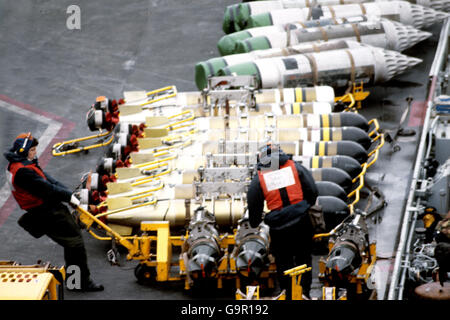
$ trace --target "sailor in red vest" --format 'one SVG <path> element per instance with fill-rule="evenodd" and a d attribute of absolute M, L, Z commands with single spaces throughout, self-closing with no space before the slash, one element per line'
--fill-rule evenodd
<path fill-rule="evenodd" d="M 26 212 L 19 218 L 18 223 L 35 238 L 40 238 L 45 234 L 64 248 L 64 256 L 66 267 L 71 265 L 78 266 L 81 272 L 80 287 L 72 286 L 68 289 L 83 291 L 103 291 L 103 286 L 94 282 L 91 278 L 87 262 L 86 252 L 80 228 L 75 221 L 67 207 L 63 203 L 67 203 L 75 207 L 81 203 L 74 194 L 62 184 L 43 171 L 39 166 L 36 155 L 36 147 L 39 141 L 29 133 L 23 133 L 16 137 L 13 147 L 4 155 L 9 162 L 6 172 L 13 196 L 21 208 Z"/>
<path fill-rule="evenodd" d="M 256 227 L 263 221 L 270 227 L 271 251 L 275 259 L 280 289 L 286 289 L 289 298 L 290 286 L 290 279 L 282 274 L 286 270 L 304 264 L 312 267 L 312 245 L 313 229 L 307 212 L 310 206 L 315 204 L 318 193 L 315 182 L 310 172 L 298 162 L 294 162 L 289 155 L 285 154 L 278 146 L 269 144 L 263 148 L 259 154 L 257 167 L 258 172 L 251 181 L 247 195 L 250 226 Z M 312 281 L 311 272 L 306 272 L 302 277 L 303 294 L 308 298 Z M 264 200 L 270 212 L 263 217 Z"/>

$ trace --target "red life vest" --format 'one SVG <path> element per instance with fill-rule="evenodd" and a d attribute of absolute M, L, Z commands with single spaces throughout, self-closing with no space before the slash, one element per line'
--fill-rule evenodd
<path fill-rule="evenodd" d="M 284 188 L 286 189 L 287 194 L 290 204 L 295 204 L 303 200 L 303 192 L 302 187 L 294 161 L 288 160 L 284 165 L 280 166 L 280 169 L 276 171 L 263 171 L 259 170 L 258 172 L 260 184 L 269 210 L 278 210 L 283 208 L 283 202 L 280 190 Z M 291 170 L 293 177 L 292 183 L 289 184 L 289 180 L 281 183 L 288 184 L 286 186 L 269 191 L 267 185 L 267 180 L 269 176 L 264 177 L 267 173 L 272 173 L 276 175 L 281 172 L 282 169 L 287 170 L 290 177 L 289 169 Z M 279 176 L 283 176 L 280 173 Z"/>
<path fill-rule="evenodd" d="M 32 170 L 36 172 L 40 176 L 44 179 L 47 180 L 44 173 L 33 163 L 31 164 L 25 165 L 20 162 L 15 162 L 10 164 L 8 169 L 7 174 L 10 173 L 8 178 L 13 195 L 15 199 L 19 205 L 23 210 L 28 210 L 32 208 L 37 207 L 43 204 L 43 200 L 40 198 L 33 195 L 27 191 L 15 185 L 14 181 L 17 171 L 22 168 L 27 168 Z"/>

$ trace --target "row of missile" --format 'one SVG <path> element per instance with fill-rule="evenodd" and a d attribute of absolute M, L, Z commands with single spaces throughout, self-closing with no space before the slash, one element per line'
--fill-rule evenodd
<path fill-rule="evenodd" d="M 352 81 L 375 84 L 389 80 L 422 61 L 399 53 L 430 37 L 431 33 L 416 29 L 427 27 L 445 18 L 449 14 L 402 1 L 383 1 L 370 3 L 346 4 L 326 7 L 333 15 L 314 20 L 305 19 L 300 12 L 310 9 L 301 9 L 305 4 L 305 0 L 293 0 L 289 1 L 259 1 L 237 4 L 240 19 L 247 21 L 245 30 L 239 31 L 225 35 L 218 42 L 218 49 L 222 56 L 198 63 L 195 67 L 195 81 L 199 89 L 206 88 L 209 77 L 225 75 L 256 75 L 260 88 L 289 87 L 315 85 L 323 83 L 335 87 L 345 87 Z M 287 7 L 284 9 L 272 11 L 274 5 Z M 228 17 L 227 12 L 233 12 L 227 9 L 224 20 Z"/>
<path fill-rule="evenodd" d="M 349 213 L 345 200 L 352 189 L 353 179 L 361 173 L 361 163 L 367 160 L 367 149 L 371 139 L 367 136 L 370 126 L 365 118 L 358 113 L 347 112 L 341 113 L 281 115 L 272 118 L 274 125 L 279 127 L 276 131 L 289 134 L 285 136 L 286 144 L 282 147 L 292 153 L 308 167 L 310 166 L 321 195 L 320 200 L 327 209 L 329 219 L 334 219 L 336 212 Z M 182 156 L 178 157 L 176 166 L 184 170 L 182 182 L 173 188 L 177 196 L 172 200 L 159 203 L 154 210 L 134 209 L 108 215 L 108 222 L 123 225 L 136 225 L 143 219 L 169 219 L 174 227 L 185 222 L 185 200 L 193 198 L 192 178 L 184 178 L 189 174 L 188 169 L 195 172 L 199 165 L 192 156 L 184 155 L 189 149 L 185 148 Z M 132 126 L 140 125 L 148 116 L 144 110 L 137 114 L 121 116 L 115 139 L 108 153 L 114 159 L 103 159 L 97 171 L 103 175 L 109 176 L 116 172 L 118 161 L 125 162 L 129 155 L 133 160 L 129 168 L 140 166 L 137 155 L 151 155 L 150 151 L 158 150 L 158 145 L 153 144 L 149 150 L 145 150 L 146 140 L 156 138 L 137 138 L 137 148 L 129 148 L 129 153 L 124 152 L 131 140 L 129 136 L 140 132 L 128 130 Z M 196 154 L 216 153 L 216 163 L 222 158 L 226 165 L 235 164 L 238 156 L 226 153 L 226 149 L 241 150 L 236 146 L 231 146 L 233 140 L 227 141 L 223 150 L 220 150 L 218 141 L 224 131 L 224 119 L 219 117 L 202 118 L 209 124 L 206 131 L 207 139 L 197 139 L 204 150 Z M 280 92 L 285 99 L 292 99 L 292 94 L 301 94 L 305 100 L 314 96 L 312 92 L 327 92 L 326 88 L 280 89 L 268 90 L 260 94 L 266 98 L 270 96 L 280 100 Z M 232 210 L 238 218 L 243 214 L 243 207 L 239 210 L 230 203 L 217 201 L 214 208 L 219 221 L 224 224 L 229 223 Z M 264 120 L 262 114 L 249 117 L 248 125 L 249 132 L 255 132 L 262 128 Z M 229 117 L 230 132 L 234 132 L 233 127 L 237 129 L 239 117 Z M 291 138 L 296 135 L 299 140 L 310 139 L 314 136 L 317 141 L 327 138 L 330 142 L 297 141 L 293 143 Z M 140 170 L 132 182 L 145 177 Z M 152 157 L 142 157 L 140 161 L 152 161 Z M 249 145 L 249 141 L 243 141 L 241 148 Z M 142 128 L 142 132 L 149 133 L 151 128 Z M 315 156 L 320 150 L 325 153 L 321 156 Z M 120 192 L 114 196 L 111 192 L 108 197 L 121 196 Z M 101 176 L 97 185 L 106 180 Z M 97 189 L 105 190 L 105 183 Z M 333 100 L 333 97 L 322 97 L 326 100 Z M 178 93 L 184 101 L 188 98 L 182 97 L 182 93 Z M 298 130 L 301 128 L 310 128 L 307 130 Z M 190 210 L 195 210 L 194 203 Z M 198 103 L 197 99 L 189 100 Z M 196 94 L 190 93 L 191 98 Z M 314 132 L 312 128 L 319 128 Z M 130 181 L 126 179 L 118 179 L 124 181 Z M 328 150 L 330 155 L 325 155 Z"/>
<path fill-rule="evenodd" d="M 249 28 L 264 26 L 299 22 L 306 23 L 310 20 L 315 20 L 323 18 L 346 18 L 361 15 L 368 15 L 387 18 L 398 21 L 404 24 L 422 28 L 427 27 L 438 21 L 443 19 L 447 16 L 445 12 L 450 12 L 450 5 L 448 1 L 444 0 L 427 0 L 393 1 L 386 0 L 382 1 L 360 0 L 317 0 L 313 1 L 301 0 L 291 0 L 287 1 L 255 1 L 228 6 L 224 14 L 223 29 L 224 33 L 229 33 Z"/>

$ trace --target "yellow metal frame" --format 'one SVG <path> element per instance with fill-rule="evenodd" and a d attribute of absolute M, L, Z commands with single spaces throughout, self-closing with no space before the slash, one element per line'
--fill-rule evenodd
<path fill-rule="evenodd" d="M 171 98 L 176 96 L 177 95 L 177 91 L 176 86 L 165 86 L 167 87 L 160 88 L 146 93 L 147 97 L 157 94 L 161 93 L 161 92 L 173 90 L 173 93 L 169 94 L 169 95 L 158 98 L 151 99 L 144 103 L 140 104 L 140 106 L 145 106 L 162 100 Z"/>
<path fill-rule="evenodd" d="M 63 156 L 69 154 L 80 152 L 109 145 L 113 141 L 114 137 L 114 134 L 107 141 L 102 143 L 98 143 L 84 147 L 72 149 L 67 151 L 60 152 L 56 150 L 67 144 L 85 141 L 93 139 L 105 137 L 113 132 L 111 130 L 106 132 L 100 132 L 99 134 L 80 138 L 76 138 L 71 140 L 60 142 L 53 145 L 52 156 Z M 144 103 L 139 106 L 144 106 L 153 103 L 166 99 L 174 97 L 177 95 L 177 91 L 176 86 L 169 86 L 147 92 L 146 94 L 148 97 L 163 92 L 172 90 L 173 93 L 159 98 L 151 99 Z M 182 123 L 193 119 L 193 116 L 188 119 L 177 123 Z M 188 125 L 183 125 L 178 127 L 173 128 L 173 130 L 179 129 Z M 190 111 L 193 115 L 193 110 L 187 110 L 186 112 Z M 120 117 L 120 110 L 119 115 Z"/>
<path fill-rule="evenodd" d="M 365 252 L 363 256 L 363 260 L 359 269 L 357 273 L 350 275 L 348 279 L 348 283 L 356 284 L 356 294 L 363 294 L 363 285 L 368 283 L 371 273 L 375 265 L 376 261 L 376 243 L 370 243 L 369 245 L 368 252 Z M 326 262 L 322 257 L 319 261 L 319 279 L 324 283 L 324 287 L 330 287 L 330 283 L 327 281 L 326 277 L 327 271 L 326 266 Z M 334 230 L 328 234 L 323 234 L 320 236 L 328 236 L 334 234 Z M 332 248 L 334 247 L 333 243 L 329 243 L 329 251 L 331 252 Z M 342 299 L 337 300 L 346 300 L 346 297 L 342 297 Z"/>
<path fill-rule="evenodd" d="M 365 100 L 369 95 L 371 93 L 367 91 L 364 91 L 363 82 L 358 83 L 360 84 L 352 83 L 352 90 L 351 94 L 349 93 L 348 93 L 343 96 L 335 97 L 335 102 L 339 101 L 346 102 L 353 102 L 354 105 L 355 101 L 357 105 L 356 108 L 360 110 L 362 106 L 361 101 Z M 349 109 L 351 108 L 346 108 Z"/>
<path fill-rule="evenodd" d="M 303 273 L 308 272 L 312 270 L 312 268 L 306 266 L 308 265 L 304 264 L 285 271 L 284 270 L 284 275 L 288 275 L 291 276 L 291 284 L 292 288 L 291 297 L 292 300 L 303 300 L 303 289 L 301 285 L 301 280 Z"/>
<path fill-rule="evenodd" d="M 63 156 L 69 154 L 76 153 L 96 148 L 102 147 L 108 145 L 113 141 L 114 137 L 111 130 L 106 132 L 102 132 L 96 135 L 89 136 L 85 137 L 72 139 L 67 141 L 59 142 L 53 145 L 52 150 L 52 156 Z M 109 135 L 111 133 L 111 136 L 108 140 L 104 142 L 73 149 L 61 152 L 57 151 L 59 147 L 60 149 L 64 145 L 79 142 L 85 141 L 93 139 L 98 139 Z"/>
<path fill-rule="evenodd" d="M 57 285 L 64 285 L 59 282 L 51 272 L 49 267 L 36 265 L 19 265 L 7 263 L 0 263 L 0 300 L 58 300 Z M 50 268 L 59 271 L 65 280 L 65 269 L 63 268 Z"/>
<path fill-rule="evenodd" d="M 156 268 L 156 281 L 172 281 L 185 280 L 185 289 L 190 289 L 191 284 L 186 266 L 182 258 L 176 263 L 171 262 L 172 258 L 172 246 L 183 247 L 186 239 L 188 239 L 189 235 L 179 236 L 170 236 L 169 221 L 145 221 L 141 223 L 141 230 L 144 234 L 140 236 L 130 236 L 126 237 L 122 236 L 109 227 L 95 216 L 78 206 L 77 210 L 80 214 L 79 219 L 86 227 L 89 233 L 99 240 L 112 240 L 114 239 L 128 250 L 127 260 L 139 260 L 141 264 Z M 219 262 L 218 269 L 215 276 L 217 280 L 217 287 L 221 289 L 223 280 L 228 279 L 234 279 L 236 283 L 236 287 L 240 288 L 240 281 L 235 259 L 228 250 L 229 245 L 235 245 L 235 234 L 222 236 L 219 241 L 220 248 L 224 250 L 225 254 Z M 269 287 L 273 287 L 274 281 L 276 274 L 276 266 L 272 263 L 267 270 L 263 271 L 260 276 L 261 279 L 267 279 Z M 110 235 L 109 237 L 101 237 L 91 230 L 94 223 L 96 223 Z M 178 266 L 180 271 L 178 276 L 170 276 L 170 268 L 175 265 Z M 156 242 L 156 254 L 150 251 L 152 242 Z M 148 235 L 148 232 L 156 232 L 156 235 Z"/>

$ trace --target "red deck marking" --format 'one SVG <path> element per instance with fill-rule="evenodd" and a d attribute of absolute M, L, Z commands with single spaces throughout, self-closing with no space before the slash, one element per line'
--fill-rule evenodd
<path fill-rule="evenodd" d="M 426 113 L 427 106 L 425 101 L 417 101 L 412 103 L 409 117 L 408 126 L 409 127 L 414 127 L 423 126 L 424 120 Z"/>
<path fill-rule="evenodd" d="M 52 157 L 52 146 L 56 143 L 68 137 L 69 133 L 74 129 L 75 125 L 76 124 L 62 117 L 46 111 L 37 108 L 30 105 L 19 102 L 8 97 L 0 94 L 0 100 L 13 105 L 19 108 L 24 109 L 28 111 L 52 120 L 53 121 L 58 122 L 62 125 L 60 129 L 53 138 L 51 142 L 47 145 L 41 156 L 39 158 L 39 163 L 42 168 L 46 166 Z M 0 228 L 9 216 L 17 206 L 16 201 L 11 194 L 9 197 L 0 209 Z"/>

